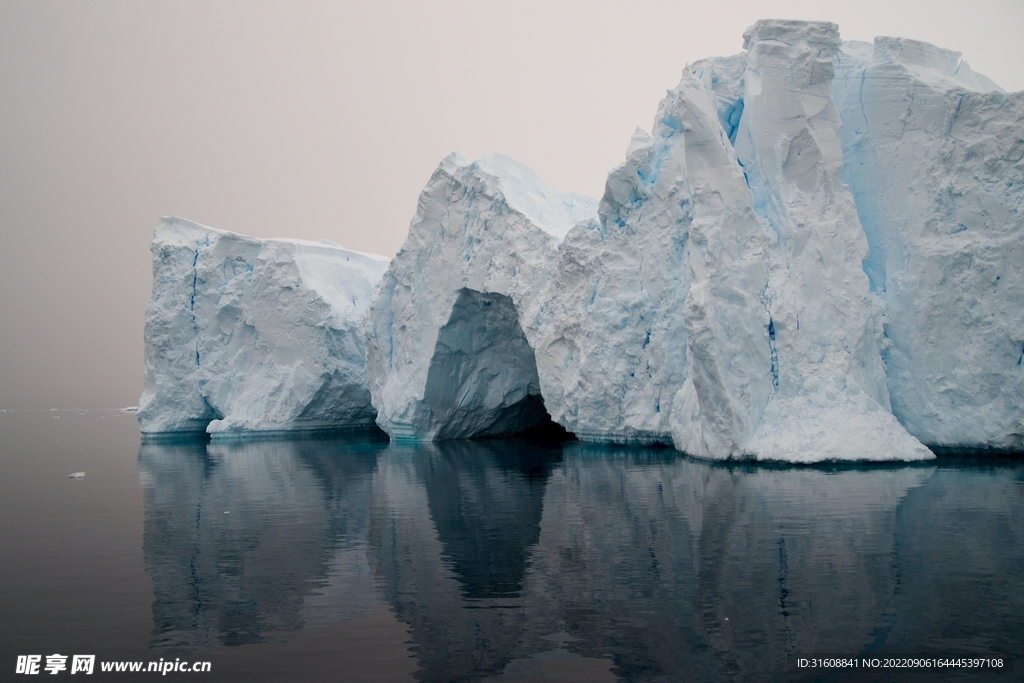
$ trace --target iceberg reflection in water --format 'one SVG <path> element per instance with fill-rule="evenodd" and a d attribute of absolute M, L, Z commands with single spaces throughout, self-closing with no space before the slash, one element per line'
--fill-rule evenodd
<path fill-rule="evenodd" d="M 670 450 L 612 448 L 512 439 L 408 445 L 330 440 L 171 444 L 144 443 L 138 456 L 145 503 L 144 561 L 154 584 L 152 647 L 184 650 L 279 640 L 291 632 L 345 621 L 384 603 L 407 628 L 419 680 L 478 680 L 562 671 L 595 680 L 786 680 L 787 654 L 950 653 L 1013 654 L 1021 645 L 1020 614 L 1024 613 L 1024 466 L 964 461 L 912 466 L 805 468 L 713 464 L 687 459 Z"/>
<path fill-rule="evenodd" d="M 261 642 L 272 632 L 322 625 L 364 612 L 376 602 L 365 550 L 368 502 L 377 453 L 387 442 L 370 442 L 353 447 L 324 447 L 331 442 L 307 441 L 143 443 L 138 459 L 144 494 L 145 522 L 143 545 L 145 563 L 155 585 L 153 646 L 193 648 Z"/>

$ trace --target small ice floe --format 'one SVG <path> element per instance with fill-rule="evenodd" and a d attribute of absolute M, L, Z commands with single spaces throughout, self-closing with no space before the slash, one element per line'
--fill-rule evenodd
<path fill-rule="evenodd" d="M 122 412 L 134 413 L 138 412 L 138 406 L 130 406 L 119 409 Z"/>
<path fill-rule="evenodd" d="M 230 511 L 224 511 L 224 514 L 231 514 Z"/>
<path fill-rule="evenodd" d="M 83 471 L 78 471 L 80 472 L 75 472 L 68 475 L 68 478 L 77 479 L 81 479 L 85 478 L 86 473 Z"/>

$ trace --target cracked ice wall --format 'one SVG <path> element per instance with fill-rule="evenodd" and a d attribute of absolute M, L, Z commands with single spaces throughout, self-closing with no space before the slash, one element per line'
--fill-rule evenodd
<path fill-rule="evenodd" d="M 146 375 L 138 416 L 143 434 L 205 432 L 220 436 L 299 430 L 372 427 L 374 418 L 364 375 L 363 321 L 372 289 L 387 266 L 388 259 L 349 251 L 332 244 L 287 240 L 262 240 L 213 229 L 178 218 L 164 218 L 153 240 L 154 285 L 145 325 Z"/>
<path fill-rule="evenodd" d="M 848 43 L 840 57 L 835 89 L 843 119 L 844 178 L 852 190 L 872 250 L 865 269 L 887 308 L 885 360 L 893 412 L 914 436 L 931 445 L 1022 449 L 1024 443 L 1024 240 L 1024 93 L 1004 93 L 990 80 L 972 71 L 959 53 L 912 40 L 878 37 L 873 44 Z"/>

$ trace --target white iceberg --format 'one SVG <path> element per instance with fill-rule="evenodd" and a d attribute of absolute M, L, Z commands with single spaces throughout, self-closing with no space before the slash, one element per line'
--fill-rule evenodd
<path fill-rule="evenodd" d="M 636 131 L 621 165 L 610 172 L 602 201 L 552 190 L 533 171 L 502 155 L 446 157 L 423 189 L 407 240 L 393 261 L 349 252 L 333 244 L 247 238 L 168 218 L 154 241 L 154 296 L 147 314 L 147 383 L 138 414 L 144 432 L 201 431 L 217 434 L 365 425 L 373 420 L 396 440 L 440 440 L 515 433 L 552 419 L 585 441 L 664 444 L 702 458 L 812 462 L 826 460 L 917 460 L 935 457 L 925 445 L 1022 449 L 1024 437 L 1024 93 L 1005 93 L 952 52 L 904 38 L 842 44 L 832 23 L 765 20 L 747 30 L 743 54 L 693 63 L 659 106 L 651 133 Z"/>
<path fill-rule="evenodd" d="M 840 40 L 834 24 L 759 21 L 747 35 L 749 54 L 695 64 L 661 103 L 651 136 L 636 133 L 625 163 L 611 173 L 598 222 L 574 228 L 560 247 L 557 273 L 550 283 L 538 363 L 542 389 L 552 417 L 583 439 L 614 442 L 669 441 L 685 452 L 705 458 L 747 458 L 797 461 L 893 459 L 910 460 L 934 457 L 891 414 L 881 354 L 881 304 L 871 296 L 862 265 L 868 249 L 852 197 L 841 184 L 842 159 L 838 114 L 831 96 L 832 63 Z"/>
<path fill-rule="evenodd" d="M 174 217 L 162 219 L 153 240 L 153 294 L 145 317 L 145 386 L 137 416 L 143 433 L 207 432 L 219 436 L 301 430 L 366 428 L 373 425 L 375 415 L 365 383 L 363 325 L 372 290 L 387 266 L 388 258 L 352 252 L 332 244 L 283 239 L 258 239 L 213 229 Z"/>
<path fill-rule="evenodd" d="M 455 153 L 444 159 L 422 192 L 406 243 L 392 261 L 375 296 L 366 322 L 367 376 L 378 425 L 394 438 L 416 440 L 453 439 L 518 432 L 546 419 L 534 352 L 541 294 L 554 269 L 557 246 L 572 226 L 596 214 L 596 202 L 583 196 L 550 190 L 533 171 L 502 155 L 489 155 L 475 161 Z"/>
<path fill-rule="evenodd" d="M 460 156 L 447 159 L 426 187 L 408 239 L 372 306 L 368 326 L 368 374 L 380 425 L 396 438 L 441 439 L 514 431 L 542 418 L 538 403 L 564 428 L 589 441 L 666 443 L 700 457 L 797 460 L 930 458 L 932 454 L 902 428 L 890 411 L 882 355 L 881 303 L 872 296 L 862 266 L 868 247 L 852 198 L 841 182 L 842 152 L 831 81 L 839 33 L 833 24 L 771 21 L 758 23 L 748 36 L 749 54 L 695 65 L 660 105 L 652 134 L 636 132 L 624 163 L 611 173 L 596 217 L 548 210 L 547 216 L 563 216 L 554 229 L 534 211 L 508 209 L 518 203 L 577 208 L 582 201 L 557 197 L 539 181 L 519 183 L 528 173 L 512 162 L 475 164 Z"/>

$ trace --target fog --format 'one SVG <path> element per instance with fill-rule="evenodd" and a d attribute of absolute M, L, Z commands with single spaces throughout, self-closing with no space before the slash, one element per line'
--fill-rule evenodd
<path fill-rule="evenodd" d="M 1024 89 L 1024 7 L 1019 0 L 937 0 L 926 5 L 900 0 L 686 2 L 256 2 L 28 2 L 0 1 L 0 409 L 134 406 L 142 390 L 142 320 L 151 285 L 149 243 L 160 215 L 174 214 L 218 228 L 264 237 L 326 238 L 357 250 L 393 255 L 404 239 L 418 193 L 441 158 L 455 149 L 474 156 L 497 150 L 531 166 L 554 187 L 600 197 L 606 172 L 620 162 L 635 126 L 649 127 L 659 100 L 677 81 L 686 62 L 740 51 L 744 28 L 764 16 L 837 21 L 844 39 L 870 40 L 876 35 L 903 35 L 962 51 L 973 67 L 1010 90 Z"/>

